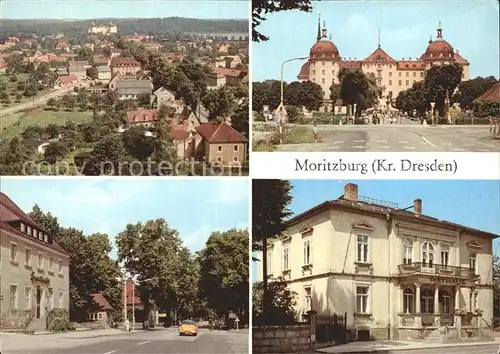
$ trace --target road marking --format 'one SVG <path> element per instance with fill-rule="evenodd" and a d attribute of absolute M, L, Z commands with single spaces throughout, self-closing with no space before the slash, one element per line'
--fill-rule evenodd
<path fill-rule="evenodd" d="M 384 149 L 388 149 L 392 146 L 379 146 L 379 148 Z"/>
<path fill-rule="evenodd" d="M 341 144 L 345 142 L 343 141 L 336 141 L 332 143 L 336 144 Z"/>
<path fill-rule="evenodd" d="M 330 146 L 332 147 L 328 147 L 327 150 L 331 150 L 340 149 L 340 147 L 336 146 Z"/>
<path fill-rule="evenodd" d="M 466 151 L 466 149 L 451 149 L 454 151 Z"/>
<path fill-rule="evenodd" d="M 116 352 L 116 350 L 112 350 L 114 351 L 110 351 L 103 354 L 111 354 Z"/>
<path fill-rule="evenodd" d="M 380 140 L 376 141 L 376 143 L 387 143 L 387 141 L 385 140 Z"/>
<path fill-rule="evenodd" d="M 141 342 L 137 344 L 138 346 L 151 342 L 149 341 L 143 341 L 145 342 Z"/>
<path fill-rule="evenodd" d="M 407 141 L 398 141 L 398 143 L 402 144 L 406 144 L 409 142 Z"/>
<path fill-rule="evenodd" d="M 366 146 L 353 146 L 353 149 L 362 149 L 366 148 Z"/>
<path fill-rule="evenodd" d="M 402 148 L 407 149 L 417 149 L 415 147 L 411 146 L 405 146 Z"/>
<path fill-rule="evenodd" d="M 491 150 L 478 149 L 477 151 L 480 152 L 491 152 Z"/>
<path fill-rule="evenodd" d="M 423 136 L 421 138 L 428 144 L 433 147 L 435 147 L 437 146 L 433 144 L 427 139 Z"/>
<path fill-rule="evenodd" d="M 363 140 L 355 140 L 352 142 L 357 143 L 363 143 L 367 141 Z"/>

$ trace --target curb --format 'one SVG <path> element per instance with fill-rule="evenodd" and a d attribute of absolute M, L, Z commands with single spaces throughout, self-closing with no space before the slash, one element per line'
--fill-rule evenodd
<path fill-rule="evenodd" d="M 345 350 L 347 351 L 330 352 L 321 350 L 316 350 L 315 353 L 320 353 L 327 354 L 325 353 L 340 354 L 353 354 L 376 353 L 385 353 L 405 351 L 413 351 L 431 349 L 439 348 L 458 347 L 484 346 L 491 345 L 495 345 L 499 343 L 495 341 L 489 342 L 451 343 L 438 343 L 435 345 L 429 345 L 417 347 L 416 346 L 404 347 L 400 348 L 394 347 L 381 348 L 365 349 L 354 349 L 351 351 Z"/>

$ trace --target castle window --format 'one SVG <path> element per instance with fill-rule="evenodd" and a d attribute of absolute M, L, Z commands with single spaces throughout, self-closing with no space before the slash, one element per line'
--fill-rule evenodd
<path fill-rule="evenodd" d="M 389 72 L 389 77 L 392 77 L 392 72 Z"/>

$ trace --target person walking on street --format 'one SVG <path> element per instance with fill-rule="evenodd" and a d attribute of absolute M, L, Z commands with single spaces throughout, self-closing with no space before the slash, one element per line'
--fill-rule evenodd
<path fill-rule="evenodd" d="M 131 322 L 127 319 L 126 318 L 124 325 L 125 325 L 125 329 L 127 332 L 131 332 L 130 323 Z"/>

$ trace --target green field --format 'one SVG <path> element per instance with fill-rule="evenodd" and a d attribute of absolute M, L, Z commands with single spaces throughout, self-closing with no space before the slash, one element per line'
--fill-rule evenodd
<path fill-rule="evenodd" d="M 22 113 L 18 113 L 2 117 L 0 119 L 1 134 L 3 139 L 9 139 L 22 133 L 26 127 L 37 125 L 43 127 L 47 126 L 51 124 L 64 125 L 68 120 L 78 124 L 88 122 L 92 120 L 92 111 L 86 111 L 82 112 L 78 111 L 71 112 L 61 111 L 55 112 L 38 109 L 33 111 Z"/>

